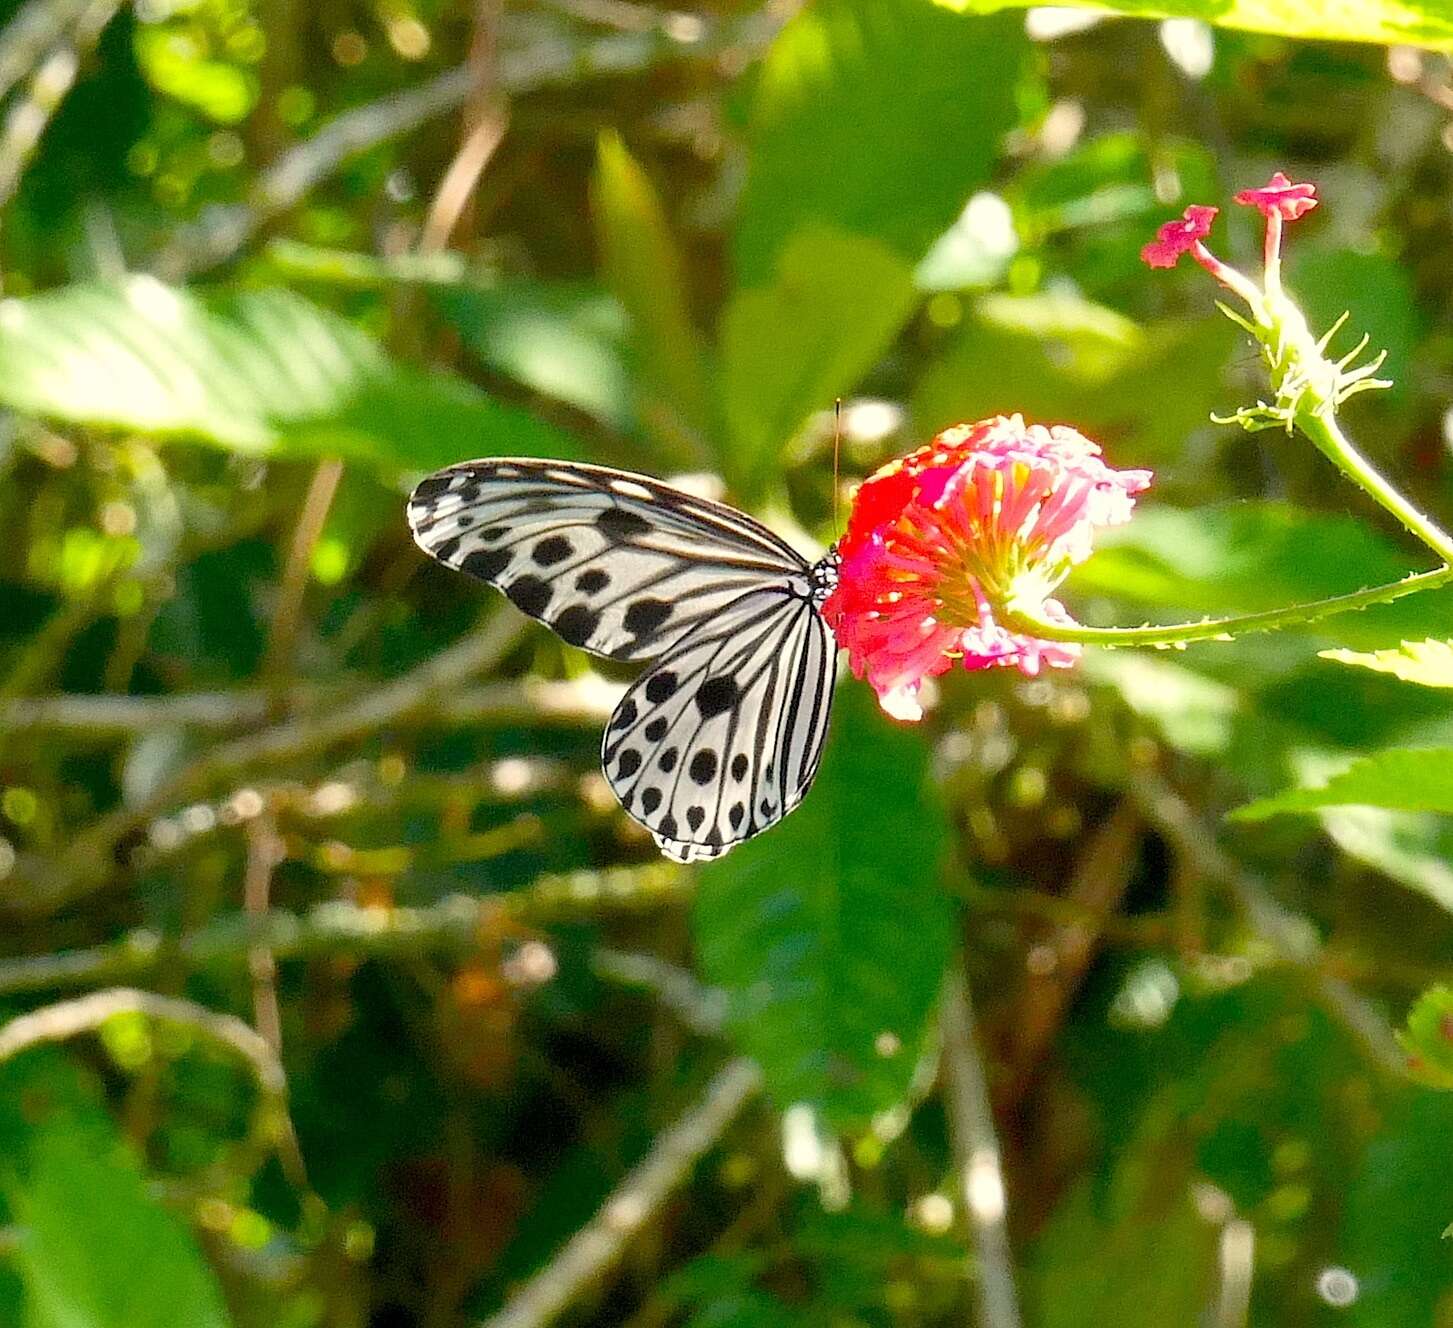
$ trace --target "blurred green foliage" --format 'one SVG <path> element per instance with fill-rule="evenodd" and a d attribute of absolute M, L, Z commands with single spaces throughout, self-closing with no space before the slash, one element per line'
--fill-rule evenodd
<path fill-rule="evenodd" d="M 841 395 L 844 486 L 957 420 L 1005 412 L 1076 424 L 1156 485 L 1065 590 L 1075 616 L 1100 625 L 1255 611 L 1395 580 L 1431 562 L 1297 438 L 1214 426 L 1266 385 L 1200 271 L 1150 274 L 1137 255 L 1159 221 L 1285 170 L 1318 183 L 1323 205 L 1291 231 L 1288 279 L 1320 332 L 1341 314 L 1387 352 L 1396 387 L 1347 411 L 1346 426 L 1424 510 L 1453 519 L 1453 242 L 1453 25 L 1441 3 L 1119 4 L 1123 19 L 918 0 L 658 7 L 630 0 L 360 0 L 316 6 L 248 0 L 12 0 L 0 25 L 0 515 L 11 544 L 0 590 L 0 1328 L 439 1328 L 544 1324 L 901 1328 L 979 1321 L 996 1269 L 973 1224 L 995 1193 L 962 1184 L 978 1138 L 953 1076 L 981 1071 L 1004 1156 L 1012 1272 L 1027 1325 L 1453 1325 L 1453 1039 L 1453 755 L 1446 592 L 1178 653 L 1089 652 L 1078 671 L 943 676 L 923 725 L 892 725 L 846 676 L 820 781 L 784 824 L 702 871 L 662 863 L 599 778 L 599 729 L 627 673 L 586 659 L 412 548 L 402 498 L 420 473 L 472 455 L 537 454 L 720 479 L 725 494 L 806 546 L 837 535 L 832 400 Z M 975 1000 L 977 1048 L 939 1030 L 945 969 L 962 961 Z M 1232 207 L 1216 244 L 1253 263 L 1256 220 Z M 191 1002 L 145 1018 L 117 986 Z M 269 1043 L 289 1084 L 279 1113 Z M 609 1255 L 577 1277 L 582 1247 Z"/>

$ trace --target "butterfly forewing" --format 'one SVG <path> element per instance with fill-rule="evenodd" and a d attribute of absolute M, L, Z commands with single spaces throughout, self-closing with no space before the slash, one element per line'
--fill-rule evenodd
<path fill-rule="evenodd" d="M 815 776 L 825 734 L 835 678 L 835 650 L 830 631 L 814 605 L 806 576 L 743 595 L 678 645 L 630 688 L 611 720 L 602 743 L 602 760 L 607 778 L 628 813 L 650 829 L 665 854 L 682 862 L 711 859 L 778 821 L 800 802 Z"/>
<path fill-rule="evenodd" d="M 579 464 L 519 459 L 490 459 L 453 466 L 422 481 L 411 496 L 407 513 L 417 543 L 433 557 L 499 587 L 520 610 L 547 623 L 567 642 L 615 659 L 655 659 L 751 589 L 805 572 L 807 564 L 792 548 L 754 520 L 723 505 L 691 496 L 641 476 Z"/>
<path fill-rule="evenodd" d="M 827 727 L 835 676 L 835 642 L 818 606 L 835 582 L 835 554 L 811 568 L 791 547 L 748 516 L 641 476 L 574 463 L 495 458 L 453 466 L 422 481 L 411 496 L 407 512 L 416 541 L 433 557 L 499 587 L 520 610 L 545 622 L 569 643 L 616 659 L 657 661 L 622 698 L 602 741 L 606 778 L 628 812 L 651 831 L 665 854 L 682 862 L 711 859 L 778 821 L 802 799 L 815 775 Z"/>

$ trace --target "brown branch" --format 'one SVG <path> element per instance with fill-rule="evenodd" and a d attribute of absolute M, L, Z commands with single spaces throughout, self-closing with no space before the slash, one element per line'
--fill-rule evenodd
<path fill-rule="evenodd" d="M 698 1103 L 658 1137 L 644 1160 L 631 1170 L 594 1217 L 564 1245 L 551 1261 L 513 1296 L 503 1309 L 483 1322 L 478 1328 L 541 1328 L 552 1323 L 576 1301 L 596 1295 L 642 1229 L 657 1216 L 673 1191 L 688 1177 L 692 1169 L 719 1140 L 761 1089 L 761 1073 L 753 1062 L 741 1058 L 728 1063 L 713 1077 Z"/>
<path fill-rule="evenodd" d="M 1347 983 L 1320 970 L 1323 947 L 1311 922 L 1289 911 L 1274 899 L 1266 885 L 1229 855 L 1191 807 L 1160 774 L 1143 769 L 1131 776 L 1131 793 L 1146 817 L 1198 870 L 1228 886 L 1248 923 L 1283 963 L 1305 976 L 1318 1000 L 1362 1048 L 1370 1060 L 1382 1070 L 1401 1077 L 1406 1075 L 1406 1060 L 1386 1019 Z"/>
<path fill-rule="evenodd" d="M 639 867 L 543 877 L 525 890 L 483 899 L 456 895 L 424 908 L 365 908 L 340 899 L 327 901 L 302 914 L 273 909 L 261 916 L 227 915 L 181 937 L 165 937 L 144 928 L 108 944 L 58 953 L 0 960 L 0 997 L 142 979 L 173 963 L 195 972 L 243 968 L 254 950 L 266 947 L 277 963 L 345 954 L 387 957 L 470 953 L 506 919 L 516 925 L 534 927 L 609 911 L 652 909 L 680 901 L 691 881 L 686 869 L 663 860 Z M 695 1031 L 711 1034 L 714 997 L 686 984 L 684 975 L 658 962 L 601 951 L 598 973 L 611 981 L 651 990 Z"/>
<path fill-rule="evenodd" d="M 353 156 L 411 132 L 465 104 L 477 84 L 469 63 L 445 71 L 428 82 L 338 115 L 308 139 L 288 151 L 258 176 L 249 204 L 210 214 L 207 224 L 182 230 L 156 263 L 157 274 L 174 281 L 234 257 L 266 222 L 297 205 L 317 184 Z M 497 83 L 502 94 L 514 98 L 550 86 L 571 84 L 597 77 L 619 77 L 643 72 L 673 59 L 713 60 L 731 52 L 735 62 L 743 65 L 763 52 L 783 22 L 773 6 L 711 26 L 667 25 L 644 32 L 611 33 L 583 42 L 563 37 L 500 52 Z"/>
<path fill-rule="evenodd" d="M 449 690 L 474 675 L 494 668 L 517 639 L 524 623 L 517 615 L 499 612 L 480 629 L 400 677 L 346 703 L 297 717 L 217 746 L 171 778 L 139 804 L 111 811 L 72 837 L 69 847 L 52 859 L 27 854 L 15 866 L 0 911 L 45 914 L 103 887 L 117 875 L 115 853 L 120 841 L 170 806 L 200 798 L 220 781 L 233 778 L 257 764 L 271 765 L 322 751 L 344 741 L 431 711 Z"/>
<path fill-rule="evenodd" d="M 92 0 L 67 25 L 70 29 L 37 64 L 23 94 L 12 107 L 0 131 L 0 207 L 12 198 L 46 128 L 75 82 L 82 57 L 91 47 L 119 8 L 121 0 Z"/>
<path fill-rule="evenodd" d="M 1142 824 L 1139 810 L 1127 798 L 1089 838 L 1063 898 L 1081 911 L 1081 916 L 1058 927 L 1049 938 L 1034 945 L 1024 996 L 1015 1014 L 1012 1075 L 1003 1092 L 1005 1101 L 1018 1101 L 1057 1032 L 1100 943 L 1107 920 L 1116 912 L 1133 872 Z"/>
<path fill-rule="evenodd" d="M 129 988 L 112 988 L 48 1006 L 13 1019 L 0 1027 L 0 1061 L 7 1060 L 34 1046 L 61 1041 L 98 1030 L 107 1021 L 121 1014 L 138 1014 L 154 1020 L 187 1026 L 209 1041 L 227 1047 L 249 1065 L 265 1098 L 277 1106 L 286 1101 L 287 1087 L 284 1071 L 272 1048 L 253 1028 L 234 1016 L 215 1012 L 190 1001 Z"/>
<path fill-rule="evenodd" d="M 462 219 L 486 167 L 503 138 L 509 123 L 509 103 L 499 83 L 499 31 L 504 0 L 476 0 L 474 25 L 468 62 L 474 81 L 464 109 L 464 132 L 460 143 L 441 180 L 430 205 L 417 246 L 422 255 L 436 254 L 448 248 L 450 238 Z"/>
<path fill-rule="evenodd" d="M 1007 1203 L 1001 1156 L 981 1053 L 976 1037 L 971 999 L 961 960 L 955 958 L 946 979 L 941 1018 L 944 1088 L 955 1158 L 975 1258 L 977 1322 L 982 1328 L 1020 1328 L 1021 1322 L 1006 1222 Z"/>
<path fill-rule="evenodd" d="M 134 737 L 160 726 L 216 731 L 259 726 L 267 719 L 270 698 L 264 690 L 248 690 L 151 696 L 68 694 L 0 700 L 0 729 L 10 734 L 66 730 L 81 738 L 106 739 Z M 418 719 L 439 725 L 505 723 L 527 720 L 577 723 L 608 717 L 623 689 L 592 675 L 583 680 L 544 680 L 532 678 L 483 684 L 438 697 L 438 707 Z M 343 688 L 294 687 L 288 694 L 288 710 L 320 709 L 347 699 Z"/>
<path fill-rule="evenodd" d="M 295 526 L 279 587 L 261 672 L 267 691 L 274 699 L 273 714 L 281 714 L 295 662 L 297 639 L 314 551 L 321 536 L 343 474 L 343 461 L 326 456 L 315 467 Z"/>

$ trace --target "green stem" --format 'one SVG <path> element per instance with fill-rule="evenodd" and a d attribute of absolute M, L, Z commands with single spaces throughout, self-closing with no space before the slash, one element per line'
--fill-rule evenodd
<path fill-rule="evenodd" d="M 1414 593 L 1453 583 L 1453 565 L 1407 576 L 1400 581 L 1337 596 L 1244 615 L 1205 619 L 1198 622 L 1144 627 L 1094 627 L 1046 621 L 1023 608 L 1007 605 L 1002 615 L 1004 626 L 1039 639 L 1105 646 L 1168 646 L 1206 640 L 1228 640 L 1238 635 L 1275 630 L 1398 599 Z"/>
<path fill-rule="evenodd" d="M 1357 449 L 1343 433 L 1330 407 L 1298 412 L 1296 425 L 1342 473 L 1394 516 L 1413 535 L 1438 554 L 1445 563 L 1453 563 L 1453 538 L 1397 491 Z"/>

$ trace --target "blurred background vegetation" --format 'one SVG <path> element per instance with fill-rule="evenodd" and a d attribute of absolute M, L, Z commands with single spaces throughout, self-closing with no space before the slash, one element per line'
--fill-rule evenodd
<path fill-rule="evenodd" d="M 1005 410 L 1076 425 L 1158 479 L 1137 517 L 1070 584 L 1071 608 L 1102 624 L 1258 609 L 1389 580 L 1429 562 L 1299 441 L 1210 423 L 1264 390 L 1256 355 L 1216 311 L 1204 273 L 1149 274 L 1136 255 L 1159 221 L 1285 170 L 1318 183 L 1324 205 L 1292 231 L 1290 281 L 1320 327 L 1348 308 L 1397 381 L 1346 421 L 1384 468 L 1434 512 L 1453 516 L 1453 67 L 1453 23 L 1443 2 L 1168 4 L 1149 21 L 1054 9 L 977 14 L 920 0 L 663 6 L 611 0 L 25 0 L 0 26 L 0 530 L 0 1265 L 0 1324 L 40 1328 L 736 1326 L 1453 1324 L 1452 1016 L 1434 993 L 1399 1049 L 1392 1034 L 1419 993 L 1450 973 L 1453 837 L 1448 818 L 1358 805 L 1246 824 L 1223 813 L 1374 748 L 1453 743 L 1446 693 L 1317 657 L 1453 635 L 1447 597 L 1416 598 L 1299 633 L 1163 653 L 1093 653 L 1075 673 L 949 675 L 925 724 L 893 727 L 847 682 L 818 788 L 787 823 L 706 871 L 671 866 L 617 809 L 596 769 L 597 734 L 626 674 L 588 660 L 411 546 L 401 496 L 424 470 L 474 455 L 523 453 L 722 478 L 724 494 L 788 532 L 833 538 L 832 398 L 844 396 L 843 486 L 945 425 Z M 1218 242 L 1254 264 L 1260 219 L 1240 213 Z"/>

